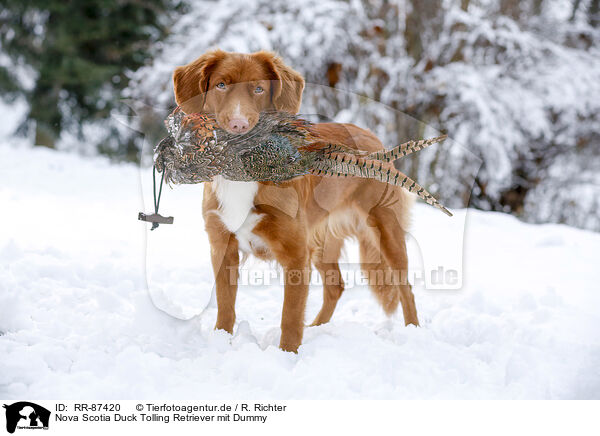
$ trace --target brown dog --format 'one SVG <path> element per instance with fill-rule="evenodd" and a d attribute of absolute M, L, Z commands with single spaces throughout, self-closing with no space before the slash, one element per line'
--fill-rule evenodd
<path fill-rule="evenodd" d="M 311 263 L 317 268 L 323 280 L 323 305 L 312 325 L 318 325 L 329 321 L 344 288 L 338 261 L 345 237 L 356 237 L 359 241 L 361 266 L 372 290 L 386 313 L 390 315 L 402 304 L 405 323 L 419 325 L 411 286 L 407 281 L 407 259 L 405 235 L 412 198 L 404 190 L 375 181 L 356 178 L 340 179 L 307 175 L 279 185 L 259 182 L 234 182 L 218 177 L 204 187 L 203 214 L 211 248 L 211 258 L 215 276 L 218 311 L 216 328 L 232 333 L 235 321 L 235 307 L 240 252 L 268 260 L 275 259 L 284 269 L 284 299 L 282 315 L 280 348 L 296 352 L 302 340 Z M 274 109 L 294 113 L 299 111 L 304 83 L 302 76 L 287 66 L 272 53 L 262 51 L 251 54 L 229 53 L 217 50 L 205 54 L 190 64 L 176 68 L 173 76 L 176 101 L 186 113 L 203 112 L 216 114 L 219 125 L 230 132 L 245 133 L 255 127 L 261 111 Z M 323 123 L 315 125 L 319 134 L 327 140 L 370 151 L 383 149 L 382 143 L 370 132 L 350 124 Z"/>

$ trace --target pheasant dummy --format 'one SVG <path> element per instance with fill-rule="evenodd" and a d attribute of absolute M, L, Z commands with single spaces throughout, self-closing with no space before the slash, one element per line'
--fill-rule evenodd
<path fill-rule="evenodd" d="M 446 139 L 446 135 L 424 140 L 407 142 L 390 150 L 384 150 L 372 153 L 356 150 L 345 145 L 326 141 L 312 129 L 312 123 L 290 114 L 279 112 L 262 113 L 258 123 L 250 132 L 243 135 L 229 133 L 219 127 L 214 116 L 197 113 L 187 115 L 177 107 L 167 118 L 165 122 L 169 135 L 156 146 L 154 159 L 156 170 L 162 173 L 167 182 L 175 184 L 188 184 L 208 182 L 218 175 L 233 181 L 264 181 L 281 182 L 300 176 L 309 174 L 332 177 L 358 177 L 367 178 L 402 187 L 415 194 L 429 204 L 452 216 L 450 212 L 422 187 L 388 163 Z"/>

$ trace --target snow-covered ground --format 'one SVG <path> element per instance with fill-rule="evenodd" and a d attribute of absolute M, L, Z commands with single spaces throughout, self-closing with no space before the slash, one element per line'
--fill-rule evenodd
<path fill-rule="evenodd" d="M 212 285 L 207 246 L 200 215 L 201 187 L 186 186 L 166 191 L 160 211 L 176 216 L 175 224 L 147 235 L 147 225 L 136 221 L 137 212 L 143 209 L 139 170 L 131 165 L 113 165 L 100 158 L 87 159 L 47 150 L 0 146 L 0 398 L 121 399 L 133 398 L 272 399 L 539 398 L 600 398 L 600 267 L 600 235 L 559 225 L 529 225 L 503 214 L 457 211 L 454 228 L 446 217 L 423 203 L 415 207 L 413 236 L 424 246 L 435 240 L 444 264 L 455 265 L 460 249 L 448 249 L 464 226 L 464 287 L 460 290 L 427 290 L 415 285 L 416 300 L 422 327 L 405 327 L 400 314 L 388 320 L 364 286 L 350 287 L 343 296 L 330 324 L 306 329 L 304 342 L 297 355 L 277 349 L 282 298 L 282 288 L 275 282 L 261 286 L 242 286 L 238 295 L 236 333 L 233 337 L 212 329 L 217 312 L 213 304 L 204 310 Z M 317 313 L 322 298 L 317 285 L 311 289 L 307 322 Z M 419 263 L 419 245 L 411 243 L 411 259 Z M 347 245 L 349 261 L 356 257 L 354 244 Z M 182 235 L 182 228 L 196 230 Z"/>

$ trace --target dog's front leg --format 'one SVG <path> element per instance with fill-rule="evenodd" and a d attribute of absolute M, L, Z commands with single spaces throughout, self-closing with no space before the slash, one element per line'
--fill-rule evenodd
<path fill-rule="evenodd" d="M 296 352 L 302 341 L 304 326 L 304 320 L 305 310 L 308 293 L 310 272 L 308 262 L 308 255 L 299 255 L 292 264 L 284 267 L 284 299 L 281 323 L 281 331 L 280 348 L 285 351 L 289 351 Z"/>
<path fill-rule="evenodd" d="M 232 334 L 236 317 L 235 308 L 239 271 L 239 260 L 238 241 L 234 234 L 222 230 L 215 232 L 208 232 L 211 248 L 211 259 L 216 285 L 216 293 L 218 310 L 215 328 L 224 330 Z M 211 224 L 207 221 L 207 226 Z"/>
<path fill-rule="evenodd" d="M 283 267 L 284 279 L 284 300 L 282 314 L 280 348 L 286 351 L 296 352 L 302 341 L 304 326 L 304 317 L 309 285 L 310 268 L 306 230 L 306 224 L 303 216 L 291 217 L 274 208 L 268 207 L 261 207 L 261 212 L 268 212 L 263 215 L 263 218 L 252 231 L 258 235 L 266 242 L 278 263 Z"/>
<path fill-rule="evenodd" d="M 216 250 L 211 247 L 211 257 L 216 283 L 216 293 L 218 310 L 215 328 L 224 330 L 232 334 L 236 317 L 235 310 L 239 271 L 239 261 L 238 242 L 234 234 L 230 234 L 226 246 Z M 220 261 L 220 267 L 218 266 Z"/>

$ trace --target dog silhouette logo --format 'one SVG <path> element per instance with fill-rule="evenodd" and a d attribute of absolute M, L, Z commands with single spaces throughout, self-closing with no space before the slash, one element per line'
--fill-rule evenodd
<path fill-rule="evenodd" d="M 48 429 L 50 416 L 51 412 L 45 408 L 34 403 L 22 401 L 23 402 L 17 402 L 10 405 L 2 405 L 6 410 L 6 429 L 10 434 L 14 433 L 16 429 Z"/>

